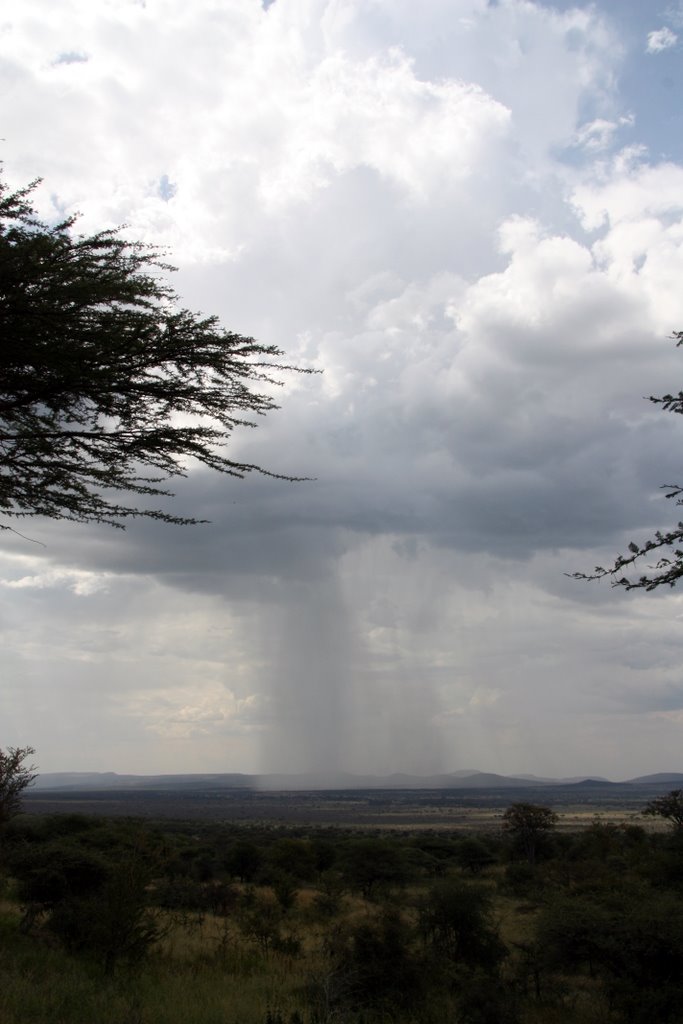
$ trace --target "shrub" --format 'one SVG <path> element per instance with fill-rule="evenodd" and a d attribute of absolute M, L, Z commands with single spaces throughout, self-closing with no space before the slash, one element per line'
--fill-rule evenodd
<path fill-rule="evenodd" d="M 448 879 L 436 883 L 425 898 L 420 909 L 420 929 L 427 943 L 437 952 L 455 963 L 495 971 L 507 953 L 492 921 L 490 892 L 479 885 L 463 882 L 457 879 Z"/>
<path fill-rule="evenodd" d="M 338 932 L 331 948 L 333 971 L 335 976 L 337 997 L 340 1005 L 329 1007 L 333 1012 L 345 1010 L 361 1010 L 372 1007 L 382 1009 L 388 1012 L 397 1007 L 411 1007 L 417 1004 L 424 994 L 425 975 L 422 963 L 413 950 L 411 929 L 394 909 L 386 909 L 377 920 L 354 925 L 344 933 Z"/>
<path fill-rule="evenodd" d="M 146 907 L 148 873 L 135 861 L 120 863 L 100 890 L 90 896 L 66 898 L 55 906 L 48 923 L 50 930 L 59 937 L 70 951 L 90 954 L 101 960 L 106 971 L 111 971 L 117 962 L 122 961 L 130 965 L 138 965 L 163 933 L 158 921 Z"/>

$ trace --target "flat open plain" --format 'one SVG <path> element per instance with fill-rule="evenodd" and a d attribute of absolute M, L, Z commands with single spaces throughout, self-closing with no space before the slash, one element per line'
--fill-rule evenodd
<path fill-rule="evenodd" d="M 664 792 L 661 788 L 610 785 L 603 787 L 554 786 L 494 789 L 273 791 L 219 788 L 177 790 L 159 789 L 63 791 L 27 793 L 23 809 L 30 814 L 73 813 L 142 818 L 219 821 L 275 827 L 323 827 L 368 830 L 415 830 L 484 831 L 500 829 L 503 812 L 511 803 L 523 801 L 552 807 L 559 815 L 559 828 L 573 830 L 587 826 L 598 815 L 603 822 L 640 824 L 650 828 L 659 828 L 659 823 L 641 815 L 645 803 Z"/>

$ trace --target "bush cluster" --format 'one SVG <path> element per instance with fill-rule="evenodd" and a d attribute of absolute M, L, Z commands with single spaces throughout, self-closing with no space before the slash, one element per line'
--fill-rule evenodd
<path fill-rule="evenodd" d="M 542 815 L 539 837 L 522 836 L 512 828 L 481 836 L 431 832 L 374 834 L 173 822 L 159 824 L 64 815 L 16 818 L 5 826 L 1 849 L 5 892 L 15 910 L 6 914 L 0 985 L 7 991 L 21 991 L 12 967 L 13 948 L 46 963 L 57 945 L 73 964 L 119 979 L 125 993 L 156 977 L 156 999 L 184 976 L 189 987 L 204 985 L 198 1007 L 221 988 L 214 1010 L 193 1010 L 195 1024 L 265 1024 L 265 1019 L 291 1024 L 380 1024 L 437 1024 L 446 1019 L 456 1024 L 583 1024 L 594 1019 L 627 1024 L 674 1024 L 683 1018 L 683 841 L 679 828 L 651 834 L 633 823 L 618 827 L 598 821 L 575 835 L 556 832 Z M 164 1019 L 148 991 L 139 1024 Z M 252 1004 L 238 1016 L 229 1009 L 255 980 Z M 8 1024 L 44 1019 L 24 1013 L 7 1016 Z M 76 1024 L 78 1017 L 61 1014 L 62 1024 Z"/>

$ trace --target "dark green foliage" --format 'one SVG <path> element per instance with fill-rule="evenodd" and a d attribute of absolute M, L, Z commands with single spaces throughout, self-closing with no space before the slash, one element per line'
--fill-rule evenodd
<path fill-rule="evenodd" d="M 561 969 L 577 970 L 585 967 L 593 976 L 598 958 L 598 944 L 602 933 L 609 927 L 610 916 L 606 909 L 597 902 L 593 894 L 582 897 L 567 896 L 553 900 L 542 912 L 537 926 L 537 944 L 546 965 Z"/>
<path fill-rule="evenodd" d="M 186 878 L 175 875 L 158 880 L 150 894 L 150 898 L 155 906 L 170 910 L 204 910 L 203 886 Z"/>
<path fill-rule="evenodd" d="M 655 817 L 661 817 L 671 822 L 674 827 L 683 829 L 683 790 L 676 789 L 663 796 L 650 801 L 643 810 L 643 814 Z"/>
<path fill-rule="evenodd" d="M 15 836 L 7 851 L 8 868 L 15 881 L 17 896 L 24 908 L 23 927 L 31 932 L 41 923 L 71 951 L 95 957 L 109 970 L 119 961 L 137 963 L 158 937 L 159 931 L 153 916 L 147 909 L 150 899 L 148 889 L 158 854 L 149 835 L 128 823 L 91 822 L 90 827 L 84 827 L 81 819 L 72 816 L 62 821 L 56 817 L 45 820 L 30 840 L 31 828 Z"/>
<path fill-rule="evenodd" d="M 284 913 L 280 904 L 268 894 L 252 892 L 246 893 L 239 909 L 237 918 L 240 929 L 245 936 L 254 942 L 263 953 L 282 950 L 283 944 L 287 948 L 287 937 L 283 935 L 282 928 Z"/>
<path fill-rule="evenodd" d="M 9 855 L 9 869 L 18 881 L 17 893 L 21 902 L 27 905 L 36 904 L 51 910 L 62 901 L 73 898 L 87 898 L 103 886 L 109 875 L 110 867 L 97 851 L 89 850 L 82 845 L 56 840 L 27 849 L 18 846 L 13 848 Z"/>
<path fill-rule="evenodd" d="M 259 974 L 256 990 L 267 998 L 245 1022 L 262 1021 L 270 1004 L 271 1019 L 316 1024 L 336 1019 L 352 1024 L 437 1024 L 443 1020 L 461 1024 L 585 1024 L 593 1020 L 613 1024 L 677 1024 L 683 1020 L 683 894 L 674 867 L 683 865 L 681 829 L 646 833 L 640 826 L 615 826 L 598 819 L 580 833 L 560 833 L 537 865 L 525 859 L 508 863 L 506 875 L 523 873 L 515 894 L 498 869 L 474 882 L 462 853 L 505 850 L 505 838 L 389 834 L 360 837 L 349 832 L 323 833 L 335 852 L 335 866 L 322 873 L 301 852 L 315 853 L 316 840 L 295 829 L 169 822 L 150 827 L 125 820 L 88 819 L 81 816 L 34 818 L 24 815 L 8 824 L 5 840 L 9 900 L 22 896 L 35 911 L 25 933 L 9 942 L 43 950 L 42 958 L 64 950 L 105 985 L 110 977 L 143 989 L 160 970 L 217 979 L 234 993 Z M 245 886 L 222 874 L 226 852 L 242 842 L 251 843 L 270 873 L 270 883 Z M 41 1023 L 81 1024 L 77 1013 L 48 1001 L 51 1016 L 35 1017 Z M 207 1017 L 197 1008 L 196 1024 L 217 1024 L 231 1015 L 229 998 Z M 111 1017 L 112 1024 L 167 1018 L 148 1010 Z M 302 883 L 275 865 L 305 863 L 314 876 Z M 424 874 L 423 858 L 444 863 L 445 874 L 435 880 Z M 173 926 L 167 941 L 155 946 L 161 922 Z M 213 865 L 218 874 L 202 882 L 203 865 Z M 143 965 L 134 978 L 117 967 Z M 281 986 L 297 976 L 285 1000 Z M 13 1014 L 10 1024 L 35 1018 Z M 369 875 L 368 863 L 382 867 Z"/>
<path fill-rule="evenodd" d="M 370 898 L 383 891 L 405 885 L 408 878 L 408 873 L 404 851 L 394 843 L 380 839 L 358 839 L 345 844 L 340 855 L 340 868 L 344 878 L 351 887 L 359 890 L 365 898 Z"/>
<path fill-rule="evenodd" d="M 406 884 L 415 883 L 425 878 L 439 876 L 441 864 L 427 852 L 412 844 L 403 848 L 403 857 L 406 874 Z"/>
<path fill-rule="evenodd" d="M 205 888 L 205 905 L 210 912 L 216 915 L 226 917 L 235 911 L 239 903 L 239 894 L 235 887 L 227 883 L 218 881 L 214 881 Z"/>
<path fill-rule="evenodd" d="M 671 889 L 683 894 L 683 829 L 677 828 L 675 832 L 662 838 L 663 840 L 643 863 L 643 872 L 652 884 L 660 888 Z"/>
<path fill-rule="evenodd" d="M 334 865 L 337 859 L 337 847 L 331 841 L 319 838 L 311 840 L 311 846 L 315 862 L 315 867 L 316 871 L 321 873 L 329 871 Z"/>
<path fill-rule="evenodd" d="M 478 875 L 488 867 L 495 863 L 496 859 L 489 847 L 480 837 L 468 837 L 459 841 L 455 848 L 455 860 L 460 866 L 474 875 Z"/>
<path fill-rule="evenodd" d="M 210 881 L 214 878 L 216 865 L 210 851 L 203 850 L 199 850 L 193 859 L 192 864 L 192 875 L 201 883 L 206 883 Z"/>
<path fill-rule="evenodd" d="M 514 989 L 503 978 L 482 969 L 476 969 L 461 979 L 457 995 L 458 1021 L 462 1024 L 515 1024 L 519 1019 L 518 1001 Z"/>
<path fill-rule="evenodd" d="M 72 836 L 86 841 L 86 833 L 98 832 L 103 835 L 110 827 L 106 820 L 79 813 L 68 813 L 64 814 L 53 814 L 41 816 L 27 815 L 14 819 L 6 830 L 6 836 L 12 842 L 22 842 L 37 843 Z"/>
<path fill-rule="evenodd" d="M 413 947 L 411 930 L 396 910 L 386 909 L 377 920 L 361 923 L 335 938 L 331 951 L 334 970 L 337 975 L 337 989 L 341 1005 L 331 1008 L 337 1012 L 350 1009 L 380 1008 L 390 1013 L 393 1007 L 413 1007 L 424 994 L 426 978 L 423 966 Z"/>
<path fill-rule="evenodd" d="M 344 886 L 340 873 L 333 871 L 328 871 L 320 875 L 317 885 L 317 893 L 313 902 L 318 915 L 324 919 L 332 918 L 340 911 Z"/>
<path fill-rule="evenodd" d="M 558 972 L 585 970 L 591 975 L 600 978 L 611 1005 L 620 1015 L 617 1019 L 639 1024 L 680 1021 L 682 1017 L 683 995 L 683 899 L 669 894 L 657 893 L 638 886 L 627 886 L 618 891 L 565 897 L 550 904 L 540 917 L 538 928 L 538 944 L 547 965 Z"/>
<path fill-rule="evenodd" d="M 434 884 L 423 901 L 420 910 L 420 929 L 425 940 L 439 953 L 454 963 L 491 971 L 497 968 L 505 956 L 505 948 L 492 921 L 492 893 L 482 886 L 455 879 L 447 879 Z"/>
<path fill-rule="evenodd" d="M 460 841 L 456 841 L 440 836 L 426 835 L 417 837 L 411 844 L 422 853 L 425 874 L 432 877 L 438 877 L 446 873 L 449 865 L 457 861 L 457 849 Z"/>
<path fill-rule="evenodd" d="M 140 964 L 162 932 L 154 916 L 147 908 L 147 895 L 148 873 L 140 863 L 132 861 L 118 864 L 100 889 L 88 896 L 64 899 L 55 906 L 48 922 L 49 929 L 61 939 L 70 951 L 88 954 L 101 960 L 105 970 L 110 971 L 117 962 L 124 962 L 132 966 Z"/>
<path fill-rule="evenodd" d="M 598 820 L 594 820 L 589 827 L 582 832 L 576 839 L 572 852 L 573 858 L 578 859 L 602 862 L 621 853 L 623 846 L 623 834 L 616 825 L 606 824 Z"/>
<path fill-rule="evenodd" d="M 316 870 L 316 854 L 310 842 L 306 840 L 293 838 L 283 838 L 277 840 L 268 851 L 267 862 L 264 872 L 264 879 L 268 879 L 272 873 L 277 878 L 283 874 L 300 881 L 309 881 L 314 877 Z"/>
<path fill-rule="evenodd" d="M 150 899 L 155 905 L 169 910 L 205 912 L 210 909 L 217 913 L 222 913 L 222 905 L 213 885 L 208 886 L 189 877 L 168 877 L 158 880 L 150 894 Z"/>
<path fill-rule="evenodd" d="M 268 1009 L 263 1020 L 263 1024 L 304 1024 L 301 1014 L 297 1011 L 293 1011 L 289 1014 L 276 1007 L 275 1009 Z"/>
<path fill-rule="evenodd" d="M 284 871 L 279 871 L 272 875 L 270 881 L 274 894 L 279 904 L 283 911 L 288 911 L 294 904 L 297 892 L 297 881 L 291 875 Z"/>
<path fill-rule="evenodd" d="M 539 853 L 543 848 L 543 841 L 548 832 L 555 828 L 558 819 L 557 814 L 548 807 L 522 802 L 516 802 L 506 809 L 503 816 L 503 826 L 512 836 L 523 852 L 530 864 L 534 864 Z"/>
<path fill-rule="evenodd" d="M 242 882 L 249 882 L 253 881 L 260 869 L 262 862 L 262 855 L 259 849 L 254 843 L 243 841 L 236 843 L 230 847 L 226 854 L 224 863 L 227 871 Z"/>
<path fill-rule="evenodd" d="M 533 865 L 525 861 L 514 861 L 506 866 L 504 878 L 505 886 L 512 893 L 521 897 L 529 897 L 536 893 L 539 887 L 539 876 Z"/>
<path fill-rule="evenodd" d="M 34 184 L 14 194 L 0 181 L 0 510 L 8 517 L 44 516 L 119 525 L 133 515 L 179 523 L 196 522 L 149 506 L 121 504 L 111 495 L 124 491 L 146 498 L 168 495 L 163 482 L 186 474 L 189 460 L 237 478 L 264 469 L 228 458 L 223 450 L 235 426 L 255 426 L 255 418 L 277 408 L 271 391 L 284 367 L 279 349 L 224 330 L 215 317 L 203 317 L 177 307 L 175 294 L 163 279 L 169 269 L 155 249 L 125 239 L 119 231 L 103 231 L 91 236 L 74 235 L 75 217 L 51 227 L 38 220 L 30 202 Z"/>
<path fill-rule="evenodd" d="M 24 763 L 36 752 L 29 746 L 22 748 L 9 747 L 6 751 L 0 750 L 0 828 L 19 812 L 21 805 L 21 798 L 24 791 L 29 787 L 36 777 L 35 766 Z"/>

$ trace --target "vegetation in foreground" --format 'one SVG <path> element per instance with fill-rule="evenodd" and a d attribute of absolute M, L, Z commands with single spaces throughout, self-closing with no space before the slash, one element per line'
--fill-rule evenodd
<path fill-rule="evenodd" d="M 499 833 L 479 836 L 439 832 L 364 834 L 352 830 L 237 827 L 231 824 L 160 823 L 70 815 L 15 817 L 4 825 L 1 844 L 0 951 L 1 1024 L 301 1024 L 404 1022 L 471 1024 L 579 1024 L 616 1022 L 672 1024 L 683 1020 L 683 831 L 671 815 L 667 832 L 648 832 L 638 824 L 613 825 L 596 820 L 580 834 L 555 831 L 553 818 L 532 804 L 512 806 Z"/>

